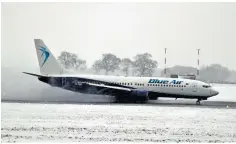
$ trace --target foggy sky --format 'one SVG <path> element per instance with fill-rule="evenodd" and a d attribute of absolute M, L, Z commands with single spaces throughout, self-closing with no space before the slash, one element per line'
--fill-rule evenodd
<path fill-rule="evenodd" d="M 214 63 L 219 63 L 232 69 L 236 69 L 235 59 L 236 49 L 236 3 L 2 3 L 2 12 L 1 55 L 2 65 L 16 67 L 38 67 L 38 64 L 33 39 L 38 38 L 42 39 L 50 49 L 53 54 L 57 57 L 63 49 L 72 52 L 77 53 L 79 57 L 86 60 L 89 68 L 94 61 L 100 58 L 103 53 L 113 53 L 122 58 L 127 57 L 131 58 L 137 54 L 147 52 L 152 54 L 155 60 L 157 60 L 160 68 L 164 68 L 164 48 L 167 47 L 167 66 L 180 65 L 197 66 L 197 49 L 200 48 L 200 65 L 208 65 Z"/>

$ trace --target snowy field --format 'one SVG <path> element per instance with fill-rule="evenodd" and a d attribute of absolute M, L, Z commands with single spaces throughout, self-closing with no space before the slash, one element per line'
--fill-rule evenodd
<path fill-rule="evenodd" d="M 120 142 L 128 141 L 145 142 L 143 141 L 162 142 L 236 142 L 236 109 L 224 108 L 190 107 L 178 107 L 143 105 L 113 105 L 109 104 L 99 105 L 73 104 L 37 104 L 1 103 L 2 107 L 1 134 L 2 142 L 42 142 L 51 141 L 56 142 L 103 141 L 122 141 Z"/>

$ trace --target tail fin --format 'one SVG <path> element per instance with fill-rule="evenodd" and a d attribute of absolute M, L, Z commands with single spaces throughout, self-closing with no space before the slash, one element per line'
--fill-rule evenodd
<path fill-rule="evenodd" d="M 63 72 L 63 69 L 57 61 L 56 59 L 44 43 L 41 39 L 34 39 L 35 46 L 37 54 L 40 70 L 41 74 L 45 75 L 49 75 L 60 74 Z"/>

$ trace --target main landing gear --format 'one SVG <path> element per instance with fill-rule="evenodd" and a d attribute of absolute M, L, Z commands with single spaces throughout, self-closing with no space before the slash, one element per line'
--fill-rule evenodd
<path fill-rule="evenodd" d="M 199 99 L 196 101 L 196 105 L 200 105 L 200 103 L 201 99 Z"/>

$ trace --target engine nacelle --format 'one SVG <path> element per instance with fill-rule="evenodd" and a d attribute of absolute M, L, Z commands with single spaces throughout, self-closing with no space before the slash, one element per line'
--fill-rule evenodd
<path fill-rule="evenodd" d="M 148 91 L 142 90 L 132 90 L 131 93 L 131 97 L 133 101 L 148 101 L 149 97 L 148 96 Z"/>

